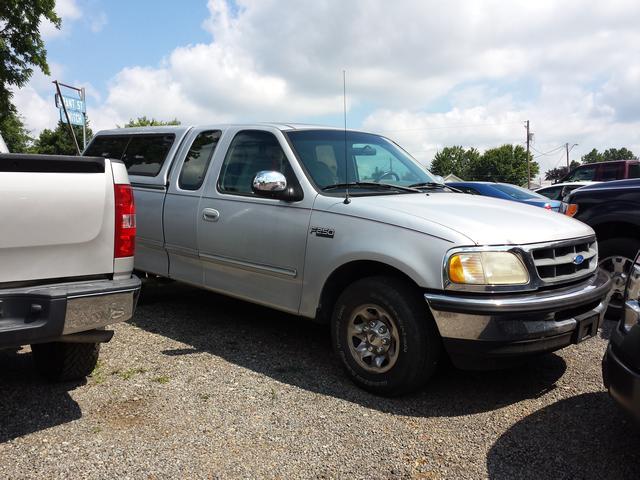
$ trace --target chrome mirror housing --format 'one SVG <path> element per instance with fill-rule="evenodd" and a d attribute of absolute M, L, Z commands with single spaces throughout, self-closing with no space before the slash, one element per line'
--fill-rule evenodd
<path fill-rule="evenodd" d="M 252 183 L 252 188 L 255 193 L 270 194 L 278 193 L 286 191 L 287 187 L 287 181 L 285 176 L 281 173 L 277 171 L 260 171 L 255 176 Z"/>

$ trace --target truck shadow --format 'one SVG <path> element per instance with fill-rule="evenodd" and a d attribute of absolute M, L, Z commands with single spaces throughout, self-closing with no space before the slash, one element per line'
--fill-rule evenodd
<path fill-rule="evenodd" d="M 339 398 L 381 411 L 410 416 L 456 416 L 488 411 L 526 399 L 538 397 L 555 388 L 555 383 L 566 371 L 566 363 L 561 357 L 552 354 L 537 358 L 535 364 L 511 370 L 487 372 L 464 372 L 444 364 L 426 390 L 398 399 L 388 399 L 372 395 L 356 387 L 343 372 L 331 349 L 329 328 L 272 310 L 175 283 L 145 285 L 136 314 L 131 323 L 141 328 L 187 344 L 191 347 L 164 351 L 165 355 L 173 356 L 204 352 L 223 358 L 230 362 L 299 388 Z"/>
<path fill-rule="evenodd" d="M 39 377 L 35 371 L 30 353 L 0 351 L 0 411 L 0 444 L 25 435 L 69 422 L 80 418 L 82 414 L 79 406 L 71 397 L 68 392 L 79 384 L 77 383 L 50 383 Z"/>
<path fill-rule="evenodd" d="M 623 479 L 637 479 L 640 462 L 640 429 L 620 411 L 605 392 L 583 394 L 559 401 L 530 415 L 514 425 L 500 437 L 487 454 L 487 468 L 491 479 L 510 479 L 571 478 L 594 479 L 608 478 Z"/>

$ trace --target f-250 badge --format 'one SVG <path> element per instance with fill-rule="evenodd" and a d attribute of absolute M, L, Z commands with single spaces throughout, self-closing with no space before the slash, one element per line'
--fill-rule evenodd
<path fill-rule="evenodd" d="M 319 237 L 330 238 L 334 238 L 335 232 L 334 228 L 325 227 L 311 226 L 310 230 L 310 234 L 314 234 Z"/>

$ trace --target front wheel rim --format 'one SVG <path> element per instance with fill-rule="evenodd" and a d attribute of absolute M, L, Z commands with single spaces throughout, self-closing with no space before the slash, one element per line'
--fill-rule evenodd
<path fill-rule="evenodd" d="M 604 258 L 600 261 L 599 266 L 607 272 L 608 272 L 611 277 L 613 284 L 609 306 L 616 308 L 621 308 L 623 304 L 625 288 L 629 273 L 633 264 L 633 259 L 618 255 Z"/>
<path fill-rule="evenodd" d="M 355 308 L 348 321 L 347 339 L 351 355 L 358 365 L 369 373 L 381 374 L 390 370 L 396 364 L 400 350 L 400 342 L 396 320 L 381 306 L 374 304 L 368 304 Z"/>

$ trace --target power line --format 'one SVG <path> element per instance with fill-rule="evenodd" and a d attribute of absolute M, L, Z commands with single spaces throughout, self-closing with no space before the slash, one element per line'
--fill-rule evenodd
<path fill-rule="evenodd" d="M 536 147 L 531 146 L 531 149 L 538 153 L 539 154 L 533 157 L 536 158 L 541 156 L 545 156 L 555 152 L 565 147 L 564 145 L 561 145 L 557 147 L 550 150 L 546 152 L 542 152 L 535 148 Z"/>

